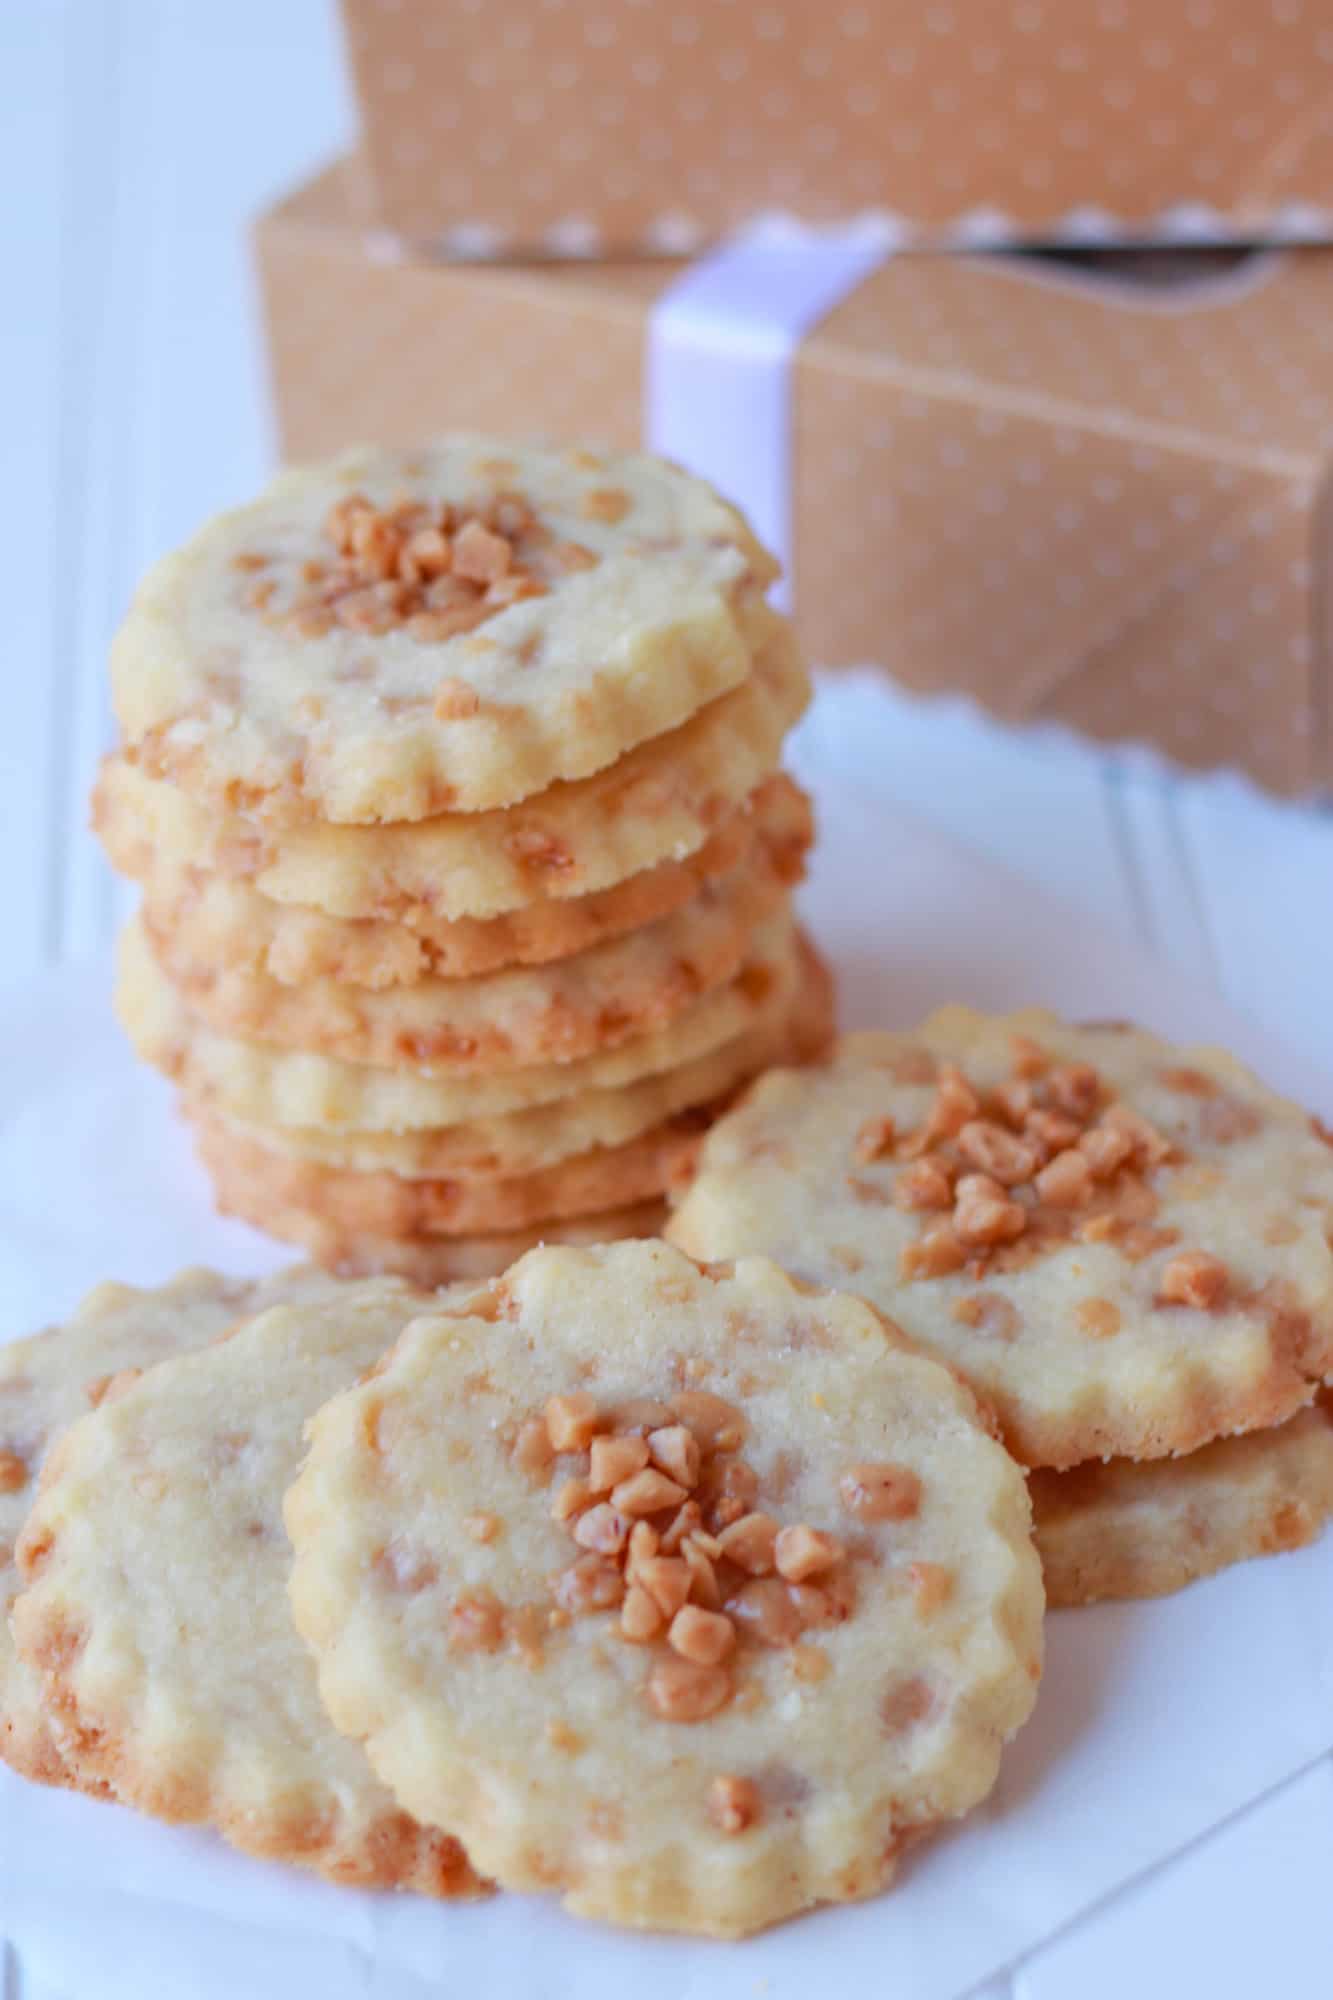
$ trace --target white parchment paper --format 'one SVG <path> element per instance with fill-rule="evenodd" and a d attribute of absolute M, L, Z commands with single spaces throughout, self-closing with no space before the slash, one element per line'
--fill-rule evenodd
<path fill-rule="evenodd" d="M 820 1913 L 739 1947 L 624 1935 L 576 1923 L 545 1902 L 510 1896 L 464 1910 L 349 1892 L 233 1853 L 207 1833 L 159 1826 L 121 1809 L 26 1785 L 0 1769 L 0 1923 L 25 2000 L 143 2000 L 160 1994 L 214 2000 L 494 1994 L 590 2000 L 737 2000 L 739 1996 L 875 1995 L 950 2000 L 1333 1746 L 1333 1536 L 1314 1549 L 1241 1567 L 1160 1603 L 1061 1613 L 1050 1619 L 1048 1666 L 1035 1718 L 1009 1751 L 998 1789 L 979 1816 L 911 1858 L 896 1892 L 871 1904 Z M 804 900 L 809 922 L 838 969 L 846 1025 L 903 1024 L 944 998 L 1002 1007 L 1036 998 L 1076 1017 L 1132 1016 L 1179 1038 L 1224 1040 L 1281 1087 L 1333 1116 L 1333 1091 L 1301 1054 L 1231 1014 L 1207 991 L 1147 960 L 1132 939 L 1090 922 L 893 809 L 876 777 L 879 709 L 863 684 L 827 688 L 799 740 L 797 761 L 820 806 L 821 847 Z M 190 1261 L 256 1273 L 287 1260 L 253 1231 L 216 1219 L 163 1085 L 134 1065 L 109 1013 L 109 966 L 99 964 L 53 976 L 0 1002 L 0 1338 L 63 1315 L 102 1276 L 156 1283 Z"/>

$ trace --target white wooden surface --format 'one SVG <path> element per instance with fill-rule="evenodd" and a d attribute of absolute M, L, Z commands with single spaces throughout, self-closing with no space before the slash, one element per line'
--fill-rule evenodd
<path fill-rule="evenodd" d="M 272 453 L 244 225 L 258 207 L 345 143 L 351 122 L 330 0 L 11 0 L 0 8 L 0 271 L 0 397 L 4 397 L 0 535 L 7 575 L 6 706 L 0 753 L 8 980 L 105 944 L 118 896 L 83 826 L 91 766 L 109 730 L 104 684 L 106 643 L 138 572 L 152 556 L 258 483 Z M 1328 813 L 1275 806 L 1233 779 L 1180 783 L 1132 759 L 1107 759 L 1060 738 L 1007 736 L 957 706 L 901 704 L 894 775 L 902 802 L 1212 980 L 1326 1070 L 1333 1069 L 1328 1000 L 1333 987 L 1333 823 Z M 1333 1765 L 1325 1763 L 1251 1808 L 1149 1880 L 1125 1890 L 987 1989 L 985 2000 L 1057 2000 L 1205 1992 L 1215 2000 L 1248 2000 L 1261 1986 L 1285 2000 L 1331 1991 L 1322 1903 L 1333 1840 Z M 39 2000 L 12 1942 L 0 1962 L 3 2000 Z"/>

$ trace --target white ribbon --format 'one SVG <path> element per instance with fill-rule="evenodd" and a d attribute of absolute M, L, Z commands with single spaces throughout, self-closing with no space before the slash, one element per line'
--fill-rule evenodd
<path fill-rule="evenodd" d="M 791 514 L 792 475 L 790 371 L 792 358 L 809 331 L 891 254 L 900 239 L 891 224 L 870 218 L 837 230 L 818 230 L 777 218 L 761 220 L 692 264 L 659 299 L 651 316 L 645 370 L 644 436 L 647 446 L 710 480 L 746 513 L 758 536 L 781 559 L 786 575 L 774 595 L 784 609 L 790 606 L 792 555 Z"/>

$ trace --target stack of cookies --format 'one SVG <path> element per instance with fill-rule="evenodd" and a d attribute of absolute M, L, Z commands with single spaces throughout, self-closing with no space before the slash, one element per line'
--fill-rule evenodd
<path fill-rule="evenodd" d="M 759 1251 L 811 1281 L 856 1290 L 969 1381 L 1029 1477 L 1049 1603 L 1063 1605 L 1168 1592 L 1231 1563 L 1309 1542 L 1333 1513 L 1333 1157 L 1328 1132 L 1219 1049 L 1174 1047 L 1124 1023 L 1071 1027 L 1039 1009 L 991 1019 L 957 1006 L 939 1011 L 913 1033 L 847 1036 L 817 1072 L 772 1072 L 704 1140 L 696 1177 L 666 1233 L 693 1256 L 718 1260 Z"/>
<path fill-rule="evenodd" d="M 145 580 L 113 651 L 113 688 L 124 740 L 100 773 L 94 820 L 114 863 L 143 884 L 143 909 L 125 937 L 118 1009 L 138 1052 L 175 1079 L 221 1205 L 345 1270 L 390 1270 L 430 1284 L 501 1268 L 537 1237 L 599 1240 L 656 1229 L 663 1195 L 712 1117 L 761 1068 L 816 1053 L 830 1031 L 828 978 L 793 923 L 789 900 L 813 832 L 807 800 L 777 765 L 809 690 L 790 626 L 765 600 L 776 567 L 737 513 L 704 484 L 652 457 L 514 447 L 462 436 L 410 454 L 364 451 L 282 477 L 257 503 L 218 520 Z"/>

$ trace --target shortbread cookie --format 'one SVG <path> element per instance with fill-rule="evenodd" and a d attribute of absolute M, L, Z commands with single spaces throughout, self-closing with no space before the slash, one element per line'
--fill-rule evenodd
<path fill-rule="evenodd" d="M 487 1179 L 401 1178 L 390 1172 L 358 1172 L 294 1158 L 210 1117 L 195 1123 L 196 1145 L 222 1209 L 290 1240 L 300 1240 L 300 1218 L 313 1217 L 339 1231 L 414 1240 L 502 1233 L 660 1198 L 675 1181 L 687 1173 L 701 1138 L 722 1104 L 685 1111 L 620 1146 L 581 1153 L 530 1174 Z"/>
<path fill-rule="evenodd" d="M 1036 1470 L 1030 1479 L 1036 1537 L 1050 1606 L 1073 1606 L 1114 1598 L 1143 1598 L 1170 1593 L 1235 1563 L 1304 1546 L 1316 1538 L 1333 1514 L 1333 1397 L 1325 1390 L 1313 1405 L 1273 1429 L 1222 1439 L 1179 1458 L 1142 1463 L 1121 1459 L 1093 1462 L 1064 1471 Z"/>
<path fill-rule="evenodd" d="M 1220 1050 L 1175 1048 L 1145 1032 L 1111 1026 L 1073 1028 L 1035 1009 L 1000 1019 L 948 1007 L 914 1033 L 849 1036 L 818 1073 L 771 1073 L 707 1136 L 695 1181 L 671 1225 L 671 1240 L 701 1259 L 762 1252 L 815 1281 L 853 1287 L 963 1373 L 996 1412 L 1010 1447 L 1027 1465 L 1069 1466 L 1096 1457 L 1150 1458 L 1193 1450 L 1221 1435 L 1276 1425 L 1311 1400 L 1317 1381 L 1333 1374 L 1333 1154 L 1306 1117 Z"/>
<path fill-rule="evenodd" d="M 456 1832 L 506 1887 L 560 1890 L 572 1911 L 637 1925 L 741 1935 L 822 1901 L 865 1897 L 886 1885 L 905 1842 L 976 1804 L 993 1785 L 1002 1744 L 1030 1713 L 1041 1665 L 1042 1593 L 1022 1475 L 985 1429 L 970 1393 L 855 1299 L 811 1293 L 762 1259 L 707 1273 L 661 1243 L 533 1253 L 488 1290 L 412 1326 L 373 1376 L 323 1409 L 310 1427 L 311 1454 L 286 1503 L 295 1621 L 315 1652 L 324 1702 L 410 1812 Z"/>
<path fill-rule="evenodd" d="M 13 1548 L 35 1497 L 39 1472 L 53 1437 L 100 1401 L 111 1383 L 136 1370 L 209 1342 L 245 1315 L 276 1301 L 326 1296 L 332 1282 L 322 1273 L 302 1270 L 255 1282 L 226 1279 L 206 1270 L 192 1268 L 161 1288 L 143 1290 L 110 1281 L 93 1289 L 67 1323 L 0 1347 L 0 1756 L 25 1776 L 50 1783 L 67 1783 L 69 1774 L 49 1728 L 37 1676 L 13 1653 L 8 1614 L 20 1587 Z"/>
<path fill-rule="evenodd" d="M 111 1788 L 119 1799 L 168 1820 L 214 1824 L 236 1846 L 364 1886 L 405 1886 L 440 1895 L 467 1893 L 478 1886 L 456 1840 L 411 1822 L 323 1714 L 309 1657 L 292 1627 L 285 1593 L 289 1554 L 281 1518 L 281 1498 L 301 1459 L 304 1420 L 325 1400 L 372 1364 L 424 1301 L 394 1279 L 345 1288 L 325 1282 L 324 1300 L 262 1312 L 221 1343 L 155 1366 L 73 1426 L 47 1458 L 40 1492 L 17 1548 L 26 1588 L 14 1608 L 14 1631 L 22 1657 L 41 1676 L 53 1733 L 77 1773 Z"/>
<path fill-rule="evenodd" d="M 304 1247 L 312 1258 L 346 1278 L 396 1273 L 421 1289 L 432 1289 L 491 1278 L 507 1270 L 521 1255 L 543 1244 L 600 1245 L 630 1239 L 659 1238 L 668 1213 L 665 1201 L 654 1200 L 583 1216 L 543 1222 L 518 1231 L 489 1235 L 409 1239 L 348 1231 L 305 1211 L 263 1220 L 265 1229 Z"/>
<path fill-rule="evenodd" d="M 210 808 L 173 784 L 153 781 L 118 755 L 103 762 L 94 803 L 94 822 L 117 864 L 128 843 L 146 833 L 155 850 L 172 861 L 239 876 L 275 900 L 350 918 L 386 919 L 417 926 L 469 917 L 488 918 L 536 904 L 588 896 L 660 864 L 692 856 L 778 765 L 783 738 L 807 704 L 810 684 L 791 637 L 783 630 L 757 659 L 751 678 L 677 730 L 643 745 L 591 779 L 555 786 L 518 807 L 487 814 L 450 813 L 407 825 L 351 827 L 312 822 L 276 831 L 243 814 Z"/>
<path fill-rule="evenodd" d="M 738 513 L 699 479 L 647 454 L 583 454 L 460 436 L 411 452 L 361 450 L 282 474 L 256 503 L 213 520 L 191 543 L 150 570 L 112 647 L 112 693 L 130 757 L 148 773 L 180 782 L 196 797 L 284 821 L 395 822 L 501 807 L 601 769 L 742 682 L 769 612 L 761 594 L 778 570 Z"/>
<path fill-rule="evenodd" d="M 475 978 L 517 965 L 543 965 L 582 953 L 657 923 L 697 899 L 703 908 L 730 910 L 739 923 L 745 900 L 772 899 L 801 880 L 814 829 L 809 799 L 787 775 L 768 778 L 692 857 L 667 862 L 591 896 L 538 904 L 494 918 L 423 923 L 420 929 L 376 919 L 341 919 L 274 901 L 241 879 L 161 862 L 144 836 L 128 844 L 134 864 L 125 871 L 145 883 L 145 912 L 152 930 L 171 937 L 175 953 L 194 966 L 221 967 L 298 988 L 323 979 L 379 991 L 421 981 Z"/>
<path fill-rule="evenodd" d="M 676 1067 L 725 1044 L 750 1029 L 766 1000 L 787 1006 L 796 986 L 797 935 L 786 921 L 763 925 L 745 966 L 734 981 L 703 998 L 664 1028 L 581 1060 L 463 1078 L 412 1071 L 390 1071 L 218 1035 L 193 1018 L 155 962 L 136 921 L 123 934 L 116 1004 L 119 1016 L 139 1056 L 176 1078 L 190 1095 L 241 1121 L 302 1125 L 343 1125 L 384 1132 L 447 1125 L 546 1103 L 563 1096 L 616 1087 Z"/>
<path fill-rule="evenodd" d="M 734 979 L 748 956 L 757 927 L 787 905 L 788 892 L 775 875 L 757 872 L 725 889 L 708 884 L 692 902 L 644 929 L 543 967 L 513 967 L 472 979 L 420 980 L 409 986 L 378 992 L 325 979 L 294 988 L 261 973 L 196 959 L 181 932 L 159 926 L 150 908 L 141 919 L 155 956 L 196 1017 L 224 1034 L 379 1067 L 473 1075 L 580 1059 L 665 1027 L 704 995 Z"/>
<path fill-rule="evenodd" d="M 774 1062 L 801 1063 L 823 1054 L 833 1031 L 833 984 L 824 963 L 808 948 L 802 952 L 794 1001 L 784 982 L 758 1010 L 753 1027 L 711 1053 L 675 1068 L 617 1087 L 564 1097 L 530 1109 L 439 1128 L 391 1132 L 224 1121 L 256 1144 L 314 1163 L 366 1173 L 390 1173 L 401 1178 L 485 1180 L 536 1173 L 592 1149 L 621 1147 L 675 1115 L 724 1096 Z M 207 1100 L 186 1096 L 186 1113 L 194 1121 L 220 1116 Z"/>

